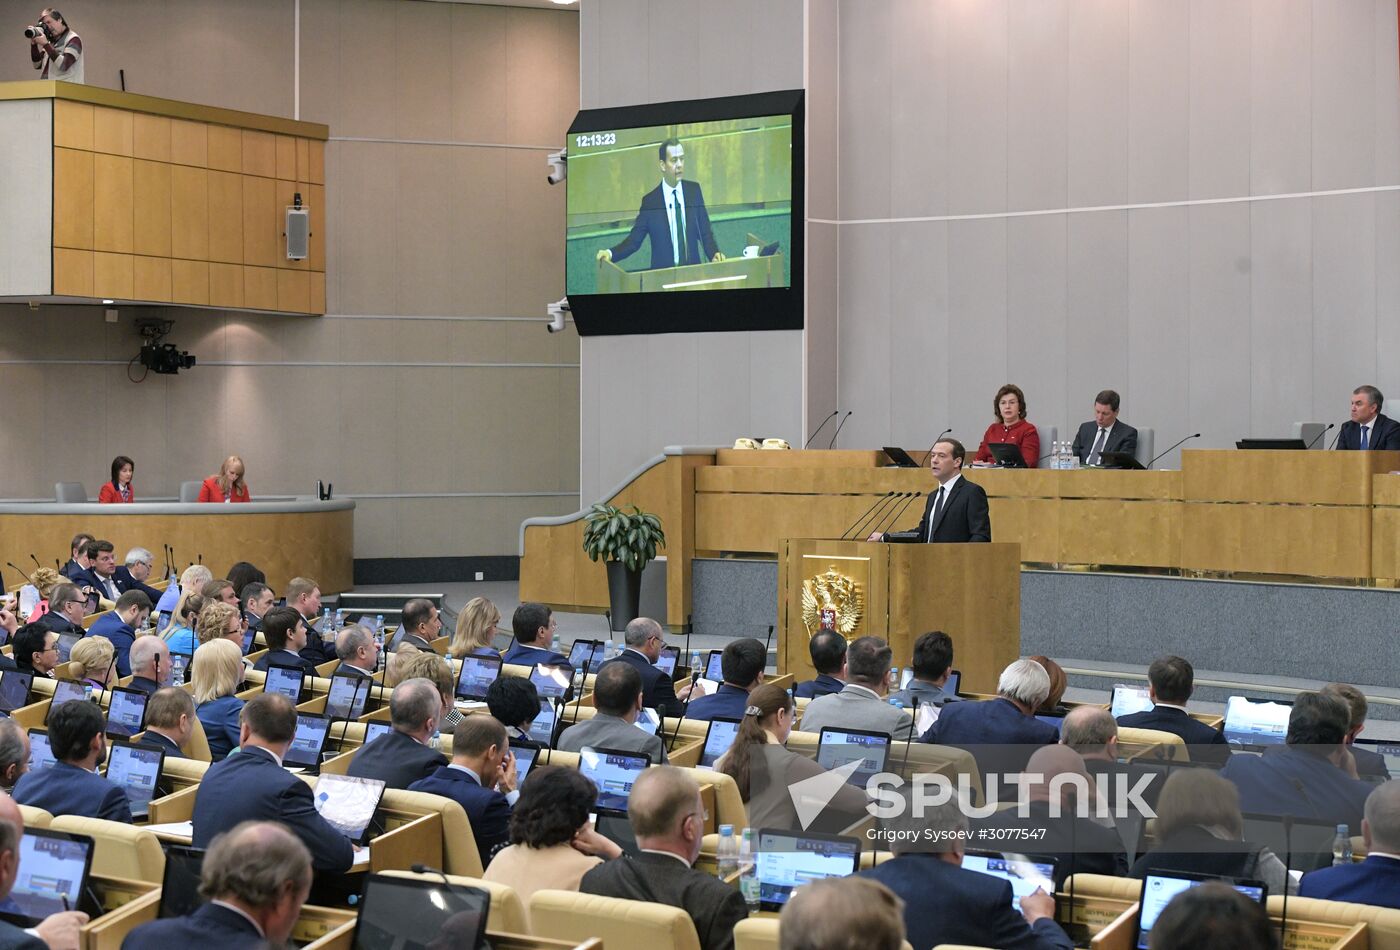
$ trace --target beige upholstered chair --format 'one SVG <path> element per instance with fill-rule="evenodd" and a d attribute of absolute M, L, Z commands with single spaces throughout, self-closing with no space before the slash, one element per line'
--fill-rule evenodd
<path fill-rule="evenodd" d="M 605 947 L 644 947 L 648 950 L 700 950 L 699 941 L 693 922 L 685 911 L 671 906 L 556 890 L 543 890 L 535 893 L 530 900 L 530 913 L 534 936 L 580 943 L 593 938 L 601 938 Z"/>
<path fill-rule="evenodd" d="M 1118 731 L 1118 743 L 1120 754 L 1125 760 L 1141 757 L 1150 760 L 1185 762 L 1189 760 L 1189 753 L 1184 741 L 1180 736 L 1156 730 L 1120 727 Z"/>
<path fill-rule="evenodd" d="M 771 917 L 751 918 L 739 922 L 734 929 L 735 950 L 778 950 L 780 943 L 779 938 L 780 928 L 778 919 Z M 906 940 L 903 944 L 903 950 L 912 950 L 911 946 Z"/>
<path fill-rule="evenodd" d="M 440 813 L 442 818 L 444 870 L 449 874 L 480 878 L 484 872 L 479 852 L 470 823 L 461 805 L 450 799 L 430 794 L 405 790 L 391 789 L 385 791 L 380 808 L 387 812 L 397 811 L 415 814 Z"/>
<path fill-rule="evenodd" d="M 124 823 L 70 815 L 54 817 L 51 826 L 54 830 L 90 836 L 95 842 L 91 873 L 98 876 L 118 878 L 160 885 L 163 879 L 165 860 L 163 851 L 155 834 L 142 828 Z"/>
<path fill-rule="evenodd" d="M 1360 922 L 1368 923 L 1369 950 L 1400 950 L 1400 910 L 1370 905 L 1296 897 L 1289 897 L 1287 906 L 1289 922 L 1315 921 L 1348 926 Z M 1266 906 L 1271 917 L 1278 918 L 1282 916 L 1283 896 L 1270 896 Z"/>
<path fill-rule="evenodd" d="M 53 816 L 49 812 L 34 806 L 18 805 L 25 828 L 49 828 L 53 821 Z"/>

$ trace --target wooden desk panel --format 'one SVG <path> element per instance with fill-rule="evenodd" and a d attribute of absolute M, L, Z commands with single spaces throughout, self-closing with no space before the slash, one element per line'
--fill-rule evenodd
<path fill-rule="evenodd" d="M 1021 546 L 1022 561 L 1033 563 L 1052 563 L 1064 560 L 1061 555 L 1061 504 L 1053 499 L 1041 498 L 989 497 L 993 541 L 1017 541 Z"/>
<path fill-rule="evenodd" d="M 1373 476 L 1372 491 L 1372 576 L 1377 578 L 1392 579 L 1400 578 L 1400 475 L 1377 474 Z"/>
<path fill-rule="evenodd" d="M 1293 575 L 1335 578 L 1371 578 L 1371 509 L 1360 507 L 1335 507 L 1302 505 L 1186 504 L 1184 510 L 1181 567 L 1191 570 Z"/>
<path fill-rule="evenodd" d="M 1171 568 L 1180 566 L 1183 528 L 1182 504 L 1170 501 L 1061 499 L 1057 504 L 1058 520 L 1058 561 L 1062 563 Z"/>
<path fill-rule="evenodd" d="M 1400 468 L 1400 452 L 1359 452 L 1188 450 L 1182 452 L 1184 484 L 1183 497 L 1186 502 L 1246 502 L 1279 504 L 1370 505 L 1372 474 Z"/>
<path fill-rule="evenodd" d="M 716 452 L 715 464 L 721 467 L 731 466 L 781 468 L 871 468 L 885 465 L 887 460 L 883 452 L 876 450 L 763 450 L 721 449 Z"/>

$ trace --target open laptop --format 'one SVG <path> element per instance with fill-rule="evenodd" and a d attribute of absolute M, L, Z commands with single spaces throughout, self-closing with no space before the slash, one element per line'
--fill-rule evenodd
<path fill-rule="evenodd" d="M 571 679 L 570 673 L 566 667 L 537 664 L 530 675 L 530 681 L 535 684 L 538 693 L 541 697 L 553 699 L 565 698 L 569 694 Z"/>
<path fill-rule="evenodd" d="M 0 712 L 8 714 L 23 706 L 27 703 L 32 682 L 33 674 L 7 670 L 0 674 Z"/>
<path fill-rule="evenodd" d="M 907 468 L 918 468 L 920 467 L 910 455 L 903 449 L 899 447 L 887 446 L 881 450 L 890 460 L 894 467 Z"/>
<path fill-rule="evenodd" d="M 1147 687 L 1139 687 L 1122 684 L 1115 684 L 1111 691 L 1110 713 L 1116 719 L 1123 716 L 1152 710 L 1154 706 Z"/>
<path fill-rule="evenodd" d="M 82 632 L 65 632 L 59 634 L 57 644 L 60 661 L 65 663 L 71 661 L 71 652 L 73 648 L 86 634 Z"/>
<path fill-rule="evenodd" d="M 469 655 L 462 658 L 462 663 L 455 689 L 455 698 L 473 702 L 480 702 L 485 700 L 488 688 L 500 675 L 502 664 L 501 657 Z"/>
<path fill-rule="evenodd" d="M 739 728 L 740 720 L 718 717 L 710 721 L 698 766 L 703 769 L 713 769 L 716 762 L 732 745 Z"/>
<path fill-rule="evenodd" d="M 859 868 L 860 843 L 858 838 L 776 829 L 760 829 L 757 833 L 757 854 L 755 858 L 755 872 L 759 882 L 761 911 L 779 912 L 796 887 L 813 880 L 853 875 Z"/>
<path fill-rule="evenodd" d="M 1305 872 L 1331 866 L 1333 861 L 1332 847 L 1335 840 L 1337 825 L 1333 822 L 1295 818 L 1290 820 L 1286 830 L 1282 816 L 1244 812 L 1242 816 L 1243 839 L 1254 845 L 1267 847 L 1283 860 L 1287 860 L 1290 870 Z"/>
<path fill-rule="evenodd" d="M 1267 889 L 1263 882 L 1235 880 L 1178 872 L 1149 871 L 1142 884 L 1137 936 L 1132 946 L 1141 950 L 1148 950 L 1151 931 L 1161 913 L 1177 894 L 1211 880 L 1220 880 L 1232 886 L 1250 899 L 1263 904 L 1267 896 Z"/>
<path fill-rule="evenodd" d="M 46 724 L 56 708 L 67 702 L 75 700 L 84 700 L 88 699 L 87 685 L 79 681 L 68 679 L 59 679 L 55 685 L 55 691 L 45 717 Z"/>
<path fill-rule="evenodd" d="M 299 702 L 305 673 L 304 668 L 299 665 L 295 666 L 288 666 L 273 664 L 269 664 L 266 670 L 264 692 L 285 695 L 294 706 Z"/>
<path fill-rule="evenodd" d="M 327 716 L 336 719 L 356 720 L 364 714 L 369 696 L 374 684 L 369 678 L 347 673 L 337 673 L 331 679 L 325 710 Z"/>
<path fill-rule="evenodd" d="M 724 679 L 722 669 L 722 650 L 710 650 L 707 656 L 704 675 L 704 679 L 709 680 L 717 684 L 723 683 Z"/>
<path fill-rule="evenodd" d="M 595 831 L 618 845 L 626 855 L 635 858 L 641 854 L 626 812 L 607 809 L 598 809 L 591 816 Z"/>
<path fill-rule="evenodd" d="M 113 687 L 109 693 L 110 698 L 107 712 L 105 732 L 108 737 L 127 738 L 141 731 L 144 722 L 146 706 L 150 695 L 142 691 L 123 687 Z"/>
<path fill-rule="evenodd" d="M 1010 883 L 1012 888 L 1012 908 L 1020 914 L 1020 898 L 1033 893 L 1038 888 L 1053 897 L 1055 893 L 1056 860 L 1051 857 L 980 851 L 967 851 L 962 862 L 962 868 L 996 877 Z"/>
<path fill-rule="evenodd" d="M 680 648 L 675 646 L 667 646 L 663 649 L 654 666 L 659 670 L 674 678 L 675 670 L 679 660 Z"/>
<path fill-rule="evenodd" d="M 1258 700 L 1242 696 L 1230 696 L 1227 701 L 1225 718 L 1222 730 L 1224 737 L 1230 745 L 1257 749 L 1265 746 L 1283 744 L 1285 740 L 1292 703 L 1288 701 Z"/>
<path fill-rule="evenodd" d="M 989 442 L 986 446 L 996 461 L 997 466 L 1005 468 L 1026 468 L 1027 466 L 1019 446 L 1008 443 L 993 443 Z"/>
<path fill-rule="evenodd" d="M 551 747 L 557 718 L 557 710 L 553 703 L 546 699 L 540 699 L 540 711 L 531 723 L 527 732 L 530 739 L 545 747 Z"/>
<path fill-rule="evenodd" d="M 410 879 L 371 874 L 365 881 L 351 947 L 355 950 L 398 950 L 402 948 L 451 948 L 455 950 L 474 950 L 486 946 L 485 935 L 490 899 L 487 890 L 443 881 Z"/>
<path fill-rule="evenodd" d="M 569 663 L 576 669 L 581 669 L 586 661 L 592 670 L 596 667 L 593 658 L 603 645 L 598 640 L 575 640 L 572 645 L 568 657 Z"/>
<path fill-rule="evenodd" d="M 328 716 L 318 714 L 299 712 L 297 716 L 296 732 L 283 760 L 284 767 L 301 769 L 309 771 L 318 771 L 322 760 L 322 754 L 326 745 L 332 721 Z"/>
<path fill-rule="evenodd" d="M 1125 452 L 1113 452 L 1105 451 L 1100 453 L 1100 467 L 1107 469 L 1130 470 L 1144 470 L 1145 466 L 1139 462 L 1134 454 Z"/>
<path fill-rule="evenodd" d="M 597 807 L 625 811 L 633 784 L 638 776 L 651 764 L 649 755 L 609 749 L 583 747 L 580 752 L 579 770 L 594 783 L 598 790 Z"/>
<path fill-rule="evenodd" d="M 517 788 L 522 787 L 528 773 L 533 766 L 538 754 L 538 750 L 532 748 L 511 746 L 510 751 L 515 759 L 517 774 Z"/>
<path fill-rule="evenodd" d="M 55 764 L 56 758 L 52 753 L 51 748 L 46 730 L 34 728 L 30 728 L 27 732 L 30 744 L 29 771 L 33 772 Z"/>
<path fill-rule="evenodd" d="M 366 724 L 365 740 L 363 744 L 367 745 L 384 735 L 392 731 L 392 724 L 385 722 L 371 722 Z"/>
<path fill-rule="evenodd" d="M 842 767 L 855 760 L 862 763 L 847 779 L 848 784 L 864 789 L 870 778 L 886 769 L 892 737 L 887 733 L 831 727 L 821 728 L 816 762 L 829 771 Z"/>
<path fill-rule="evenodd" d="M 252 651 L 258 630 L 250 628 L 245 631 L 241 647 L 241 651 L 245 656 Z"/>
<path fill-rule="evenodd" d="M 1363 780 L 1381 782 L 1400 775 L 1400 741 L 1392 740 L 1368 739 L 1358 738 L 1354 740 L 1356 747 L 1376 753 L 1384 757 L 1388 776 L 1384 777 L 1378 775 L 1362 774 Z"/>
<path fill-rule="evenodd" d="M 87 836 L 36 828 L 24 829 L 18 848 L 19 870 L 0 917 L 21 927 L 31 927 L 53 914 L 68 910 L 92 910 L 90 902 L 85 899 L 93 852 L 93 839 Z"/>
<path fill-rule="evenodd" d="M 133 818 L 145 818 L 148 814 L 150 801 L 156 794 L 163 766 L 164 750 L 151 746 L 114 742 L 110 747 L 106 776 L 109 781 L 121 787 L 126 792 Z"/>
<path fill-rule="evenodd" d="M 368 837 L 372 820 L 381 800 L 386 784 L 383 780 L 325 773 L 319 776 L 313 790 L 314 805 L 318 813 L 330 824 L 356 844 L 364 844 Z"/>
<path fill-rule="evenodd" d="M 160 918 L 184 917 L 192 913 L 206 902 L 199 892 L 205 850 L 171 844 L 163 844 L 165 855 L 165 866 L 160 897 L 158 914 Z"/>

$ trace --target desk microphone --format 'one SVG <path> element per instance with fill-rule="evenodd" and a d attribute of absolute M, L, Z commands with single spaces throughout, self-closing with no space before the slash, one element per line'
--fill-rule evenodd
<path fill-rule="evenodd" d="M 863 525 L 853 533 L 852 540 L 860 540 L 877 525 L 883 523 L 899 504 L 899 500 L 910 496 L 913 493 L 900 492 L 895 494 L 895 498 L 889 506 L 878 511 L 869 523 Z"/>
<path fill-rule="evenodd" d="M 924 463 L 924 467 L 928 467 L 929 457 L 931 454 L 932 450 L 943 437 L 953 431 L 951 427 L 950 427 L 942 431 L 929 447 L 928 451 L 926 453 Z"/>
<path fill-rule="evenodd" d="M 917 499 L 923 496 L 923 492 L 919 491 L 912 494 L 897 511 L 893 518 L 886 519 L 887 523 L 881 529 L 882 534 L 891 529 L 903 516 L 908 507 Z"/>
<path fill-rule="evenodd" d="M 678 740 L 679 732 L 684 721 L 686 712 L 690 701 L 699 679 L 701 678 L 701 671 L 697 670 L 692 670 L 690 680 L 691 678 L 690 688 L 683 703 L 680 715 L 677 720 L 676 726 L 672 734 L 670 748 L 674 748 L 675 744 Z M 663 744 L 664 742 L 664 727 L 663 730 Z"/>
<path fill-rule="evenodd" d="M 1328 423 L 1325 428 L 1314 437 L 1305 447 L 1305 449 L 1311 449 L 1325 436 L 1326 432 L 1335 427 L 1335 423 Z"/>
<path fill-rule="evenodd" d="M 841 533 L 839 540 L 846 540 L 846 535 L 851 533 L 855 528 L 869 517 L 876 507 L 887 502 L 891 497 L 901 494 L 896 492 L 890 491 L 879 498 L 859 516 L 854 523 Z"/>
<path fill-rule="evenodd" d="M 1340 428 L 1337 434 L 1329 445 L 1328 448 L 1329 450 L 1335 447 L 1340 438 L 1341 432 Z"/>
<path fill-rule="evenodd" d="M 906 743 L 906 748 L 899 774 L 903 776 L 908 774 L 907 769 L 911 749 L 918 732 L 918 719 L 917 714 L 919 706 L 919 698 L 917 694 L 911 696 L 913 703 L 911 713 L 913 719 L 910 736 Z"/>
<path fill-rule="evenodd" d="M 18 573 L 22 579 L 26 579 L 27 575 L 12 562 L 7 561 L 6 564 Z M 4 589 L 0 585 L 0 590 Z"/>
<path fill-rule="evenodd" d="M 836 430 L 828 446 L 828 450 L 832 449 L 841 430 L 844 425 L 853 413 L 853 410 L 847 412 L 845 416 L 838 425 Z"/>
<path fill-rule="evenodd" d="M 1181 445 L 1185 442 L 1200 437 L 1201 433 L 1198 432 L 1187 436 L 1176 443 L 1163 452 L 1151 459 L 1145 467 L 1150 470 L 1152 466 L 1155 462 Z"/>
<path fill-rule="evenodd" d="M 35 564 L 37 568 L 43 566 L 37 559 L 34 553 L 31 553 L 31 559 Z"/>
<path fill-rule="evenodd" d="M 1294 817 L 1288 813 L 1281 817 L 1285 838 L 1285 866 L 1284 887 L 1280 927 L 1280 947 L 1285 939 L 1288 914 L 1288 903 L 1291 878 L 1290 872 L 1291 866 L 1291 836 Z"/>
<path fill-rule="evenodd" d="M 835 416 L 839 414 L 840 410 L 836 409 L 829 415 L 822 422 L 803 445 L 803 448 L 806 449 L 820 432 Z"/>

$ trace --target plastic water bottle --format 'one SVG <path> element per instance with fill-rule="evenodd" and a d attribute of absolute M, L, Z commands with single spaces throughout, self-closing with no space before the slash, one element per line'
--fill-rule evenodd
<path fill-rule="evenodd" d="M 698 650 L 692 650 L 690 660 L 690 669 L 692 673 L 699 671 L 703 675 L 704 671 L 701 665 L 701 652 Z"/>
<path fill-rule="evenodd" d="M 557 653 L 560 649 L 560 637 L 558 633 L 555 633 L 552 638 L 551 645 L 551 650 Z"/>
<path fill-rule="evenodd" d="M 377 614 L 375 618 L 375 634 L 379 635 L 385 628 L 384 614 Z"/>
<path fill-rule="evenodd" d="M 739 870 L 739 845 L 735 838 L 733 825 L 726 824 L 720 826 L 719 832 L 720 836 L 717 853 L 718 867 L 718 873 L 721 880 L 728 880 L 733 874 Z"/>
<path fill-rule="evenodd" d="M 324 636 L 325 632 L 332 629 L 331 613 L 329 608 L 325 608 L 320 625 L 320 629 L 323 636 Z"/>
<path fill-rule="evenodd" d="M 172 654 L 171 663 L 172 674 L 171 677 L 171 685 L 178 686 L 185 682 L 185 672 L 187 665 L 187 658 L 182 654 L 177 653 Z"/>
<path fill-rule="evenodd" d="M 1332 866 L 1353 864 L 1353 854 L 1348 824 L 1338 824 L 1332 850 L 1333 856 Z"/>
<path fill-rule="evenodd" d="M 617 654 L 615 642 L 610 639 L 605 641 L 604 658 L 605 661 L 614 658 Z"/>
<path fill-rule="evenodd" d="M 760 884 L 756 870 L 756 851 L 753 840 L 753 829 L 745 827 L 742 832 L 739 849 L 740 879 L 740 888 L 751 915 L 759 910 L 760 900 Z"/>
<path fill-rule="evenodd" d="M 902 701 L 897 698 L 892 697 L 888 699 L 888 704 L 902 711 L 904 707 Z"/>
<path fill-rule="evenodd" d="M 83 684 L 84 694 L 84 699 L 87 701 L 92 701 L 94 689 L 91 683 L 85 683 Z"/>

